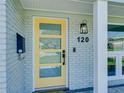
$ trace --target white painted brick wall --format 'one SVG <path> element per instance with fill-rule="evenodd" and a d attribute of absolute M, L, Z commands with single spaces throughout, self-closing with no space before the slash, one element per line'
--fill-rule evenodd
<path fill-rule="evenodd" d="M 92 34 L 92 18 L 91 16 L 81 15 L 75 15 L 59 13 L 46 12 L 40 11 L 32 11 L 28 10 L 26 11 L 25 12 L 25 24 L 26 38 L 27 36 L 26 43 L 26 47 L 27 51 L 26 55 L 25 72 L 25 86 L 26 90 L 25 93 L 31 93 L 32 89 L 33 80 L 32 75 L 33 74 L 32 71 L 32 42 L 33 36 L 32 38 L 33 26 L 33 16 L 45 17 L 46 16 L 56 17 L 69 18 L 69 53 L 69 88 L 72 89 L 77 89 L 89 87 L 92 87 L 93 83 L 92 81 L 93 77 L 93 51 Z M 88 21 L 89 32 L 87 35 L 83 35 L 90 37 L 90 42 L 88 43 L 77 43 L 77 37 L 80 36 L 84 36 L 79 34 L 79 25 L 82 21 L 82 19 L 87 19 Z M 76 53 L 73 53 L 72 50 L 73 47 L 76 47 L 77 51 Z"/>
<path fill-rule="evenodd" d="M 6 9 L 7 7 L 6 12 L 7 13 L 6 16 L 7 20 L 6 23 L 6 27 L 7 33 L 6 31 L 7 37 L 6 36 L 7 42 L 7 53 L 6 57 L 7 56 L 6 60 L 7 64 L 6 68 L 7 74 L 7 93 L 24 93 L 24 62 L 25 62 L 24 60 L 20 61 L 18 59 L 18 54 L 16 52 L 16 34 L 17 32 L 24 36 L 25 36 L 24 28 L 23 9 L 21 5 L 20 4 L 19 0 L 7 0 L 6 3 Z"/>
<path fill-rule="evenodd" d="M 6 16 L 5 18 L 6 13 L 5 0 L 1 0 L 0 3 L 0 93 L 7 93 L 6 90 Z"/>

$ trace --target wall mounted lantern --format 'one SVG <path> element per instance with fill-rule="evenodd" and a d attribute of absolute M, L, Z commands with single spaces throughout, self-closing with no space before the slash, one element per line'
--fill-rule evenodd
<path fill-rule="evenodd" d="M 87 20 L 83 20 L 81 24 L 80 25 L 80 34 L 87 34 L 88 32 L 87 24 Z"/>

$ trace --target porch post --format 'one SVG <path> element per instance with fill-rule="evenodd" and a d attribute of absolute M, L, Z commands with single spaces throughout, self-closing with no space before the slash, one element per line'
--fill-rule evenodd
<path fill-rule="evenodd" d="M 93 25 L 94 39 L 95 43 L 94 41 L 95 48 L 94 46 L 95 52 L 94 50 L 95 54 L 94 52 L 95 57 L 94 66 L 94 93 L 108 93 L 108 89 L 107 86 L 108 88 L 107 79 L 107 32 L 108 14 L 107 10 L 108 12 L 107 3 L 108 3 L 107 0 L 96 0 L 94 1 L 93 10 Z"/>

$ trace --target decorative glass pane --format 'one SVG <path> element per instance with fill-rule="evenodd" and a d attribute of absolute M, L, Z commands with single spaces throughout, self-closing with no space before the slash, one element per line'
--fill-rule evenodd
<path fill-rule="evenodd" d="M 48 67 L 41 67 L 40 70 L 40 78 L 44 78 L 53 77 L 60 77 L 61 75 L 61 67 L 59 66 L 54 67 L 50 66 Z"/>
<path fill-rule="evenodd" d="M 46 64 L 59 63 L 61 62 L 61 53 L 59 52 L 54 52 L 56 53 L 52 52 L 41 52 L 40 55 L 40 63 L 42 64 Z"/>
<path fill-rule="evenodd" d="M 122 75 L 124 75 L 124 55 L 122 58 Z"/>
<path fill-rule="evenodd" d="M 50 35 L 60 35 L 61 33 L 61 24 L 47 24 L 43 23 L 41 24 L 40 25 L 40 30 L 41 34 Z"/>
<path fill-rule="evenodd" d="M 46 38 L 42 38 L 41 37 L 40 42 L 41 49 L 60 49 L 61 47 L 61 39 L 57 38 L 48 38 L 50 39 Z"/>
<path fill-rule="evenodd" d="M 112 76 L 116 75 L 116 58 L 114 57 L 109 57 L 108 60 L 108 76 Z"/>

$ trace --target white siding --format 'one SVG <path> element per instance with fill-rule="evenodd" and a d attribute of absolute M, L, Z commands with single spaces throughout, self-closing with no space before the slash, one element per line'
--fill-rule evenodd
<path fill-rule="evenodd" d="M 0 3 L 0 93 L 6 93 L 6 11 L 5 0 L 1 0 Z"/>
<path fill-rule="evenodd" d="M 24 93 L 24 62 L 25 62 L 24 60 L 20 61 L 18 59 L 18 54 L 16 52 L 16 34 L 17 32 L 21 34 L 23 36 L 25 36 L 24 27 L 23 10 L 22 6 L 20 4 L 19 0 L 7 0 L 6 3 L 6 9 L 7 7 L 6 11 L 7 15 L 6 13 L 7 22 L 6 20 L 7 41 L 7 53 L 6 57 L 7 57 L 6 61 L 7 65 L 7 93 Z"/>

